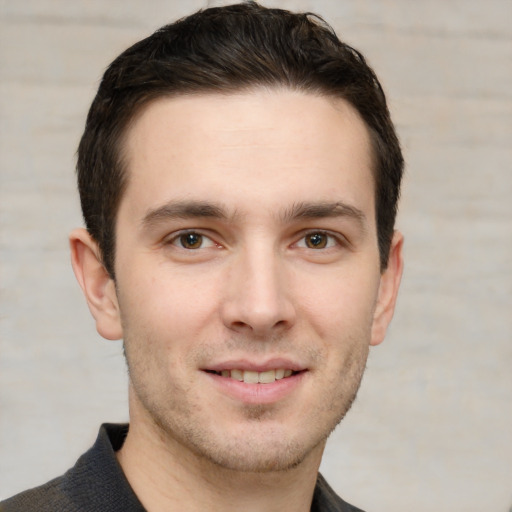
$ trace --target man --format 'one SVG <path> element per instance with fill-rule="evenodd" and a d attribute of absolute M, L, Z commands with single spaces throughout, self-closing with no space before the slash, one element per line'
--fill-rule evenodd
<path fill-rule="evenodd" d="M 70 237 L 73 267 L 100 334 L 107 339 L 123 338 L 129 373 L 130 426 L 104 425 L 93 448 L 63 477 L 3 502 L 1 510 L 96 511 L 231 510 L 358 511 L 335 494 L 317 472 L 327 438 L 351 406 L 359 386 L 370 346 L 381 343 L 392 316 L 402 269 L 402 237 L 394 229 L 403 160 L 379 81 L 358 52 L 341 42 L 319 18 L 247 3 L 204 10 L 164 28 L 125 51 L 108 67 L 88 116 L 78 153 L 78 181 L 86 229 L 76 229 Z"/>

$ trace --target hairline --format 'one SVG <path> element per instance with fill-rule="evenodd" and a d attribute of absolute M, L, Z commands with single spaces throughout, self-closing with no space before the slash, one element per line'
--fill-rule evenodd
<path fill-rule="evenodd" d="M 327 99 L 331 101 L 335 107 L 335 101 L 342 101 L 350 107 L 359 117 L 366 129 L 369 143 L 370 170 L 372 178 L 373 190 L 374 210 L 381 266 L 381 273 L 388 266 L 381 263 L 387 263 L 387 255 L 380 254 L 378 198 L 379 162 L 378 153 L 379 135 L 367 122 L 355 104 L 341 93 L 337 94 L 320 86 L 301 86 L 277 81 L 273 83 L 257 83 L 227 86 L 222 88 L 206 85 L 192 89 L 160 90 L 150 91 L 137 101 L 119 128 L 119 134 L 115 140 L 114 149 L 114 161 L 120 176 L 119 187 L 119 192 L 112 218 L 112 237 L 111 256 L 112 277 L 115 281 L 116 242 L 117 222 L 119 209 L 130 180 L 129 165 L 129 150 L 127 142 L 131 129 L 150 106 L 160 100 L 186 97 L 223 96 L 228 97 L 254 93 L 261 90 L 273 91 L 291 91 Z"/>

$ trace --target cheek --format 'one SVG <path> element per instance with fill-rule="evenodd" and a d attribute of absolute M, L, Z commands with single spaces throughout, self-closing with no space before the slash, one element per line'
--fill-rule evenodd
<path fill-rule="evenodd" d="M 218 295 L 213 284 L 206 286 L 199 274 L 183 276 L 178 272 L 165 272 L 165 268 L 160 268 L 158 273 L 142 272 L 138 275 L 125 276 L 118 289 L 119 304 L 125 339 L 151 348 L 151 353 L 161 356 L 166 352 L 179 353 L 180 348 L 190 347 L 191 341 L 205 336 L 204 330 L 211 322 L 216 307 L 215 299 Z"/>
<path fill-rule="evenodd" d="M 335 275 L 321 276 L 317 275 L 300 284 L 300 295 L 298 301 L 305 317 L 315 325 L 316 330 L 322 333 L 327 338 L 338 338 L 359 329 L 365 330 L 371 326 L 378 290 L 378 279 L 363 273 L 350 275 L 346 273 L 340 272 Z"/>

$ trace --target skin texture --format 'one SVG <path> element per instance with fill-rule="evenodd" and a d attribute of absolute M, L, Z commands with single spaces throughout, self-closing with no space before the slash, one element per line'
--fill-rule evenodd
<path fill-rule="evenodd" d="M 101 335 L 109 339 L 124 338 L 130 377 L 130 433 L 118 457 L 127 477 L 148 510 L 161 510 L 168 499 L 189 511 L 202 501 L 230 510 L 252 496 L 243 507 L 256 510 L 308 510 L 326 437 L 344 416 L 357 393 L 370 346 L 381 343 L 392 316 L 402 269 L 402 235 L 394 234 L 388 269 L 380 274 L 369 137 L 365 125 L 353 108 L 341 100 L 284 90 L 258 90 L 236 95 L 197 95 L 156 100 L 142 111 L 130 128 L 124 141 L 130 181 L 119 208 L 116 229 L 115 285 L 104 271 L 96 244 L 83 229 L 71 234 L 73 266 Z M 213 369 L 291 368 L 300 372 L 284 385 L 280 380 L 270 393 L 258 392 L 265 383 L 231 389 Z"/>

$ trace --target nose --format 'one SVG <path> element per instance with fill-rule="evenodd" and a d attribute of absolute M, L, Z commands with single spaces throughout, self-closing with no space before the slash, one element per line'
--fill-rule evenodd
<path fill-rule="evenodd" d="M 224 324 L 231 330 L 259 337 L 271 336 L 288 329 L 294 324 L 296 316 L 288 274 L 285 263 L 273 250 L 268 248 L 261 250 L 246 251 L 238 256 L 230 267 L 225 290 L 227 292 L 222 307 L 222 315 Z"/>

